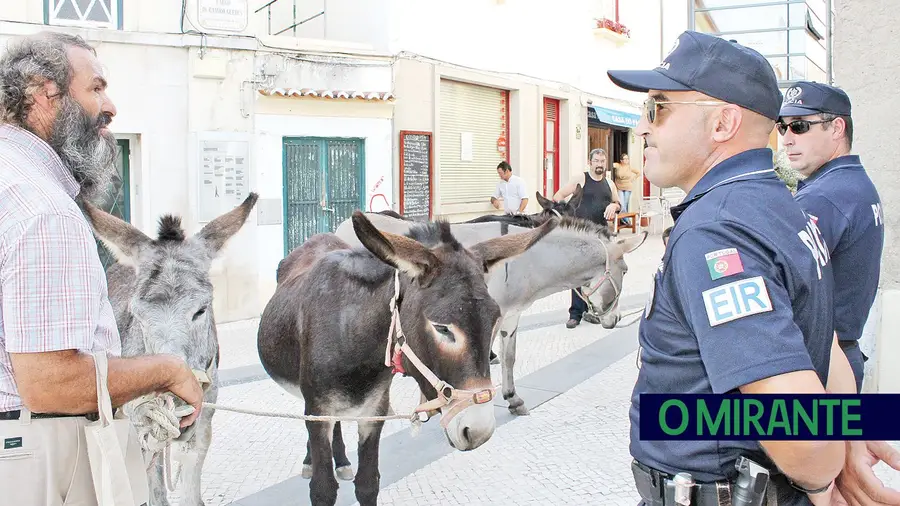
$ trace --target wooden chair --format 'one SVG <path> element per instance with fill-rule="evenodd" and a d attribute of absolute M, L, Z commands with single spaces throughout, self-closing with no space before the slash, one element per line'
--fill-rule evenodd
<path fill-rule="evenodd" d="M 631 229 L 633 235 L 636 232 L 639 226 L 639 220 L 640 218 L 636 212 L 628 212 L 624 213 L 618 213 L 612 220 L 608 220 L 612 227 L 614 233 L 618 233 L 619 228 L 626 229 Z M 631 218 L 631 225 L 619 225 L 620 220 L 625 218 Z"/>

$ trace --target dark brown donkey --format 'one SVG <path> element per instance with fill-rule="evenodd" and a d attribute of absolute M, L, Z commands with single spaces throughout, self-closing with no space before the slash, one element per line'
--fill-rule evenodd
<path fill-rule="evenodd" d="M 394 372 L 404 371 L 415 379 L 427 401 L 416 409 L 422 412 L 441 411 L 441 424 L 451 446 L 462 451 L 476 449 L 492 436 L 495 426 L 492 385 L 489 366 L 489 347 L 501 315 L 499 305 L 489 296 L 485 278 L 491 268 L 527 250 L 556 226 L 556 219 L 526 233 L 494 238 L 465 249 L 452 235 L 447 222 L 415 224 L 407 237 L 380 231 L 358 210 L 351 219 L 355 233 L 365 248 L 353 249 L 332 234 L 317 234 L 289 254 L 278 268 L 278 286 L 260 318 L 257 349 L 266 372 L 285 390 L 304 399 L 306 415 L 359 416 L 383 416 L 388 414 L 390 387 Z M 313 505 L 335 505 L 338 485 L 332 465 L 332 438 L 334 422 L 307 421 L 313 469 L 309 493 Z M 356 496 L 362 506 L 376 505 L 380 484 L 378 453 L 383 421 L 359 422 L 359 468 L 354 481 Z"/>

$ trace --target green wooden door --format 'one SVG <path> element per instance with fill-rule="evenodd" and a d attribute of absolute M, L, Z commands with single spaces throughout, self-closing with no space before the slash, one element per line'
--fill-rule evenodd
<path fill-rule="evenodd" d="M 301 138 L 285 138 L 283 143 L 285 255 L 316 233 L 333 232 L 340 223 L 349 218 L 354 210 L 363 208 L 365 170 L 364 155 L 364 140 L 355 138 L 326 138 L 305 137 Z"/>
<path fill-rule="evenodd" d="M 130 145 L 128 139 L 117 139 L 116 171 L 106 193 L 101 198 L 97 205 L 111 214 L 130 223 Z M 115 263 L 115 259 L 109 251 L 98 240 L 98 252 L 104 269 Z"/>

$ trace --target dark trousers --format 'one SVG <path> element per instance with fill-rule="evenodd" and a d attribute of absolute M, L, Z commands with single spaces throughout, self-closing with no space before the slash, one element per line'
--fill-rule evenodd
<path fill-rule="evenodd" d="M 863 354 L 859 346 L 858 341 L 854 340 L 849 340 L 847 341 L 839 341 L 839 344 L 847 357 L 853 372 L 856 381 L 857 391 L 860 394 L 862 386 L 864 371 L 864 364 L 868 357 Z"/>
<path fill-rule="evenodd" d="M 571 304 L 569 310 L 569 314 L 570 318 L 579 321 L 581 320 L 584 312 L 588 310 L 587 305 L 583 299 L 577 294 L 575 290 L 571 290 Z"/>

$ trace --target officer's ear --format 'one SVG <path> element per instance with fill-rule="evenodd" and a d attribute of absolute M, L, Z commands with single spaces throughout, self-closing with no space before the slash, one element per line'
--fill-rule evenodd
<path fill-rule="evenodd" d="M 647 231 L 642 231 L 642 232 L 617 239 L 614 243 L 622 249 L 623 255 L 632 252 L 644 243 L 648 235 Z"/>

